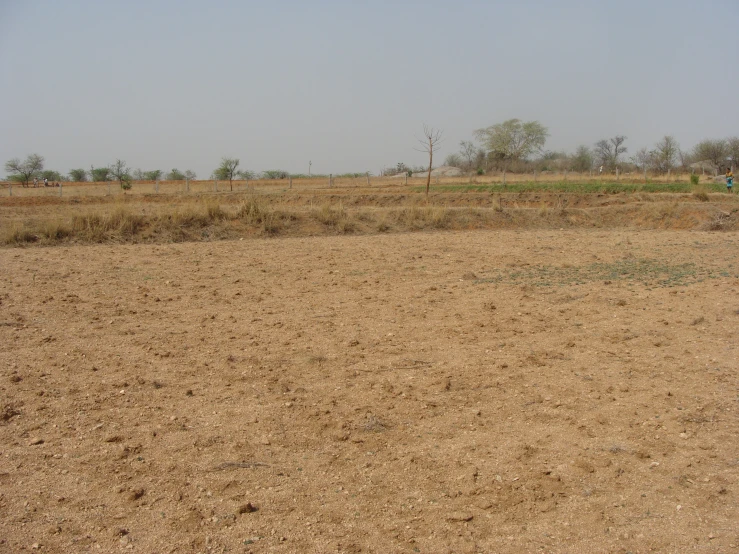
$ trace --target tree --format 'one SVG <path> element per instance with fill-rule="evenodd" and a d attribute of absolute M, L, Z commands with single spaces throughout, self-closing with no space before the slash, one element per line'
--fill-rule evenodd
<path fill-rule="evenodd" d="M 428 200 L 434 151 L 438 150 L 439 145 L 442 141 L 442 137 L 443 131 L 432 128 L 424 124 L 423 127 L 424 138 L 417 139 L 422 146 L 416 150 L 427 153 L 429 156 L 429 162 L 426 187 L 426 196 Z"/>
<path fill-rule="evenodd" d="M 726 140 L 727 150 L 727 154 L 732 160 L 726 165 L 730 165 L 732 168 L 737 166 L 739 163 L 739 137 L 731 137 Z"/>
<path fill-rule="evenodd" d="M 650 151 L 646 148 L 641 148 L 631 157 L 631 161 L 637 168 L 642 170 L 644 174 L 644 178 L 646 182 L 647 176 L 647 170 L 654 165 L 656 156 L 654 151 Z"/>
<path fill-rule="evenodd" d="M 40 175 L 41 179 L 45 179 L 51 182 L 61 181 L 65 180 L 64 176 L 59 172 L 54 170 L 43 170 Z"/>
<path fill-rule="evenodd" d="M 266 170 L 261 173 L 262 178 L 271 180 L 284 179 L 289 177 L 289 172 L 282 170 Z M 247 170 L 241 173 L 243 178 L 247 179 L 250 177 L 243 177 L 244 174 L 250 175 L 254 175 L 253 172 Z"/>
<path fill-rule="evenodd" d="M 241 170 L 237 172 L 238 177 L 244 180 L 254 180 L 257 178 L 257 174 L 253 171 L 244 169 L 246 170 Z"/>
<path fill-rule="evenodd" d="M 571 165 L 573 170 L 581 172 L 587 171 L 591 169 L 593 164 L 593 154 L 587 146 L 582 145 L 577 148 L 575 153 L 571 158 Z"/>
<path fill-rule="evenodd" d="M 461 155 L 457 153 L 451 153 L 446 157 L 444 161 L 444 165 L 454 167 L 461 168 L 465 165 L 465 161 L 463 160 Z"/>
<path fill-rule="evenodd" d="M 221 164 L 214 172 L 214 178 L 221 180 L 229 180 L 231 192 L 233 189 L 232 181 L 236 175 L 237 168 L 240 162 L 240 160 L 236 158 L 223 157 L 221 163 Z"/>
<path fill-rule="evenodd" d="M 90 174 L 92 182 L 106 182 L 110 180 L 110 167 L 105 167 L 95 168 L 91 166 Z"/>
<path fill-rule="evenodd" d="M 147 171 L 143 173 L 144 180 L 154 181 L 158 181 L 161 177 L 163 173 L 162 170 L 150 170 L 152 171 Z"/>
<path fill-rule="evenodd" d="M 127 190 L 131 188 L 131 179 L 130 170 L 125 162 L 119 159 L 110 166 L 110 173 L 113 178 L 119 182 L 120 186 L 123 190 Z"/>
<path fill-rule="evenodd" d="M 185 178 L 189 180 L 195 180 L 196 178 L 196 174 L 194 171 L 190 170 L 186 170 L 184 176 L 185 174 Z"/>
<path fill-rule="evenodd" d="M 728 148 L 727 141 L 720 139 L 716 140 L 705 140 L 697 144 L 694 149 L 694 157 L 698 162 L 709 161 L 715 166 L 716 170 L 720 169 L 725 165 L 728 152 Z"/>
<path fill-rule="evenodd" d="M 87 172 L 83 169 L 73 169 L 69 171 L 70 178 L 74 182 L 83 182 L 87 181 Z"/>
<path fill-rule="evenodd" d="M 537 151 L 541 151 L 549 134 L 547 128 L 537 121 L 523 122 L 518 119 L 513 119 L 475 131 L 475 135 L 488 151 L 492 157 L 503 161 L 503 183 L 505 181 L 508 164 L 512 161 L 524 160 Z"/>
<path fill-rule="evenodd" d="M 174 181 L 178 181 L 185 180 L 186 176 L 186 175 L 179 170 L 175 168 L 174 168 L 166 175 L 166 179 L 169 180 Z"/>
<path fill-rule="evenodd" d="M 673 136 L 665 136 L 656 144 L 654 154 L 656 165 L 658 170 L 669 173 L 674 165 L 680 150 L 679 145 Z"/>
<path fill-rule="evenodd" d="M 479 152 L 479 148 L 474 145 L 471 141 L 460 141 L 460 153 L 462 157 L 466 163 L 466 169 L 469 170 L 475 169 L 475 163 L 477 160 Z"/>
<path fill-rule="evenodd" d="M 24 187 L 28 186 L 31 179 L 39 176 L 44 166 L 44 158 L 37 154 L 31 154 L 23 162 L 18 158 L 13 158 L 5 163 L 5 169 L 9 174 L 10 179 L 21 183 Z"/>
<path fill-rule="evenodd" d="M 627 137 L 618 135 L 610 139 L 605 139 L 598 141 L 595 145 L 595 149 L 596 158 L 600 164 L 604 166 L 608 169 L 615 169 L 618 165 L 619 156 L 627 152 L 627 148 L 623 145 Z"/>

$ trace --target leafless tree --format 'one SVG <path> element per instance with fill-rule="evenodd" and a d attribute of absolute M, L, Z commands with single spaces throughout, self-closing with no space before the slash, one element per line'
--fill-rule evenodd
<path fill-rule="evenodd" d="M 617 168 L 619 156 L 627 152 L 627 148 L 623 145 L 627 137 L 618 135 L 610 139 L 605 139 L 598 141 L 595 145 L 594 150 L 599 163 L 609 169 L 613 169 Z"/>
<path fill-rule="evenodd" d="M 655 150 L 657 166 L 659 170 L 669 173 L 674 165 L 678 155 L 679 149 L 679 145 L 673 136 L 664 136 L 655 146 Z"/>
<path fill-rule="evenodd" d="M 470 171 L 474 170 L 474 165 L 478 155 L 479 150 L 475 144 L 470 141 L 460 141 L 460 152 L 465 161 L 467 166 L 466 169 Z"/>
<path fill-rule="evenodd" d="M 694 149 L 693 157 L 699 162 L 710 161 L 714 168 L 714 173 L 721 169 L 725 164 L 728 151 L 727 145 L 727 141 L 720 139 L 716 140 L 705 140 L 697 144 Z"/>
<path fill-rule="evenodd" d="M 423 138 L 419 138 L 417 139 L 421 146 L 417 149 L 418 151 L 428 153 L 429 157 L 429 164 L 427 176 L 426 191 L 426 196 L 428 199 L 429 192 L 434 151 L 437 151 L 442 140 L 443 131 L 429 127 L 425 123 L 423 126 Z"/>

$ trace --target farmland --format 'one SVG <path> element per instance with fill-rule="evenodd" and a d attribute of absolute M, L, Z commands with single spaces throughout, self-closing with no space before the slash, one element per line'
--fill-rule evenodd
<path fill-rule="evenodd" d="M 507 188 L 487 183 L 439 182 L 426 200 L 421 182 L 381 181 L 369 187 L 359 179 L 333 183 L 238 183 L 234 192 L 169 184 L 107 195 L 107 184 L 21 192 L 0 199 L 0 457 L 0 551 L 101 552 L 729 552 L 739 549 L 738 362 L 739 202 L 716 186 L 663 183 L 659 193 L 634 183 L 511 183 Z"/>

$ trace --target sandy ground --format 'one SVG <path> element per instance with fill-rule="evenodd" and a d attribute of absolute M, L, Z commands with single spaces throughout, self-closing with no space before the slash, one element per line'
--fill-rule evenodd
<path fill-rule="evenodd" d="M 0 249 L 0 552 L 408 552 L 437 553 L 542 552 L 739 552 L 738 327 L 739 237 L 736 233 L 572 230 L 564 231 L 446 232 L 353 237 L 325 237 L 154 245 L 116 245 Z"/>

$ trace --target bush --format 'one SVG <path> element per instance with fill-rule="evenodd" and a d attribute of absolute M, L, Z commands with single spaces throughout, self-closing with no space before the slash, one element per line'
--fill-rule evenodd
<path fill-rule="evenodd" d="M 696 174 L 691 174 L 690 177 L 690 183 L 693 185 L 698 185 L 699 183 L 699 176 Z"/>
<path fill-rule="evenodd" d="M 485 172 L 484 171 L 482 168 L 478 168 L 480 169 L 477 169 L 477 175 L 484 175 Z"/>

